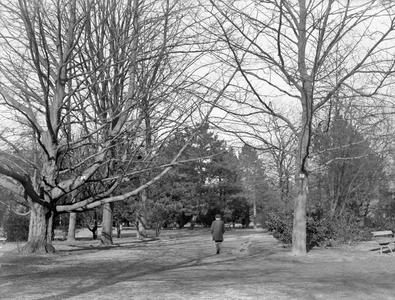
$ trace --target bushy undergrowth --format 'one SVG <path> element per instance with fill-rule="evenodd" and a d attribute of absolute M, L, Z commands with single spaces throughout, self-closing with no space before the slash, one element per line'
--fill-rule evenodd
<path fill-rule="evenodd" d="M 331 246 L 358 241 L 367 240 L 370 238 L 370 231 L 359 228 L 359 219 L 351 214 L 347 214 L 341 217 L 333 218 L 319 216 L 312 214 L 308 214 L 306 228 L 306 244 L 308 247 L 321 246 Z M 293 215 L 292 211 L 281 211 L 279 212 L 269 212 L 266 218 L 266 224 L 271 232 L 272 231 L 274 237 L 286 244 L 292 244 Z"/>
<path fill-rule="evenodd" d="M 9 242 L 20 241 L 27 241 L 29 232 L 29 218 L 26 216 L 21 216 L 14 213 L 10 213 L 7 218 L 4 224 L 4 232 L 7 238 L 8 243 Z"/>
<path fill-rule="evenodd" d="M 288 211 L 282 211 L 280 212 L 269 212 L 266 216 L 266 224 L 271 232 L 272 231 L 274 237 L 286 244 L 292 244 L 292 236 L 293 220 L 292 213 Z"/>
<path fill-rule="evenodd" d="M 360 217 L 351 212 L 346 212 L 341 216 L 339 216 L 333 219 L 332 221 L 335 231 L 335 242 L 338 244 L 342 244 L 355 242 L 362 241 L 366 241 L 371 239 L 371 228 L 363 227 L 360 226 Z"/>

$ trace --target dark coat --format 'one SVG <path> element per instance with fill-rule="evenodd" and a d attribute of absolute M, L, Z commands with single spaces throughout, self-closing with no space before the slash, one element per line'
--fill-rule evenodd
<path fill-rule="evenodd" d="M 212 236 L 214 241 L 223 241 L 223 235 L 225 232 L 225 225 L 223 221 L 219 220 L 216 220 L 212 222 L 211 229 Z"/>

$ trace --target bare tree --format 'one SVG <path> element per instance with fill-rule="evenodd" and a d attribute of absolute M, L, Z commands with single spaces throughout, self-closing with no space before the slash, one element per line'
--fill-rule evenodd
<path fill-rule="evenodd" d="M 201 43 L 197 49 L 195 41 L 200 36 L 191 29 L 194 25 L 188 14 L 197 12 L 188 2 L 170 1 L 53 1 L 21 1 L 2 1 L 0 8 L 2 14 L 0 40 L 0 71 L 2 75 L 0 84 L 1 108 L 16 116 L 8 125 L 13 136 L 1 131 L 1 146 L 0 184 L 25 198 L 31 209 L 29 240 L 22 250 L 29 252 L 53 252 L 51 233 L 55 213 L 80 212 L 136 196 L 163 176 L 176 163 L 180 153 L 165 164 L 157 164 L 155 158 L 160 155 L 161 147 L 176 129 L 185 125 L 204 124 L 213 106 L 201 115 L 200 102 L 210 99 L 214 106 L 234 76 L 228 76 L 211 84 L 198 71 L 204 63 L 198 63 L 206 54 Z M 80 195 L 72 203 L 69 196 L 74 190 Z M 24 136 L 22 128 L 33 130 L 34 135 Z M 144 175 L 144 182 L 135 179 Z M 80 193 L 83 189 L 91 193 Z"/>
<path fill-rule="evenodd" d="M 207 11 L 216 21 L 217 25 L 208 27 L 230 50 L 222 53 L 236 65 L 245 84 L 240 86 L 236 103 L 223 108 L 226 113 L 247 120 L 252 124 L 251 119 L 259 125 L 259 120 L 274 116 L 282 126 L 287 126 L 297 139 L 297 146 L 295 150 L 295 188 L 292 251 L 293 255 L 302 255 L 306 253 L 306 208 L 308 189 L 310 147 L 314 124 L 340 89 L 351 95 L 358 93 L 359 97 L 367 99 L 375 95 L 386 85 L 388 77 L 394 71 L 392 58 L 394 51 L 391 41 L 394 35 L 395 24 L 394 15 L 391 10 L 395 4 L 372 0 L 360 1 L 287 0 L 241 1 L 210 1 L 211 6 L 207 6 Z M 284 107 L 293 112 L 293 114 L 284 114 Z M 267 142 L 266 136 L 261 137 L 262 142 Z M 340 64 L 339 59 L 338 53 L 342 53 Z M 241 55 L 245 56 L 242 63 L 240 59 Z M 296 120 L 289 116 L 299 116 Z M 254 132 L 256 127 L 249 130 Z"/>

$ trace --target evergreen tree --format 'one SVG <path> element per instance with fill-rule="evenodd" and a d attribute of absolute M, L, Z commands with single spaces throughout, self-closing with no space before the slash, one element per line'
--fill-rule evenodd
<path fill-rule="evenodd" d="M 316 159 L 318 170 L 315 175 L 314 186 L 312 190 L 312 198 L 318 206 L 329 212 L 329 214 L 332 218 L 336 215 L 342 215 L 346 209 L 350 209 L 358 213 L 363 214 L 367 214 L 366 208 L 372 199 L 376 198 L 379 188 L 379 182 L 382 178 L 383 174 L 383 161 L 372 151 L 370 146 L 361 133 L 348 121 L 337 113 L 328 130 L 319 129 L 314 139 L 314 149 L 317 154 Z"/>
<path fill-rule="evenodd" d="M 156 189 L 156 198 L 166 197 L 170 197 L 173 201 L 181 203 L 182 207 L 175 218 L 182 227 L 186 222 L 191 222 L 191 228 L 198 221 L 204 224 L 209 225 L 214 218 L 215 214 L 220 213 L 228 220 L 234 219 L 235 204 L 241 201 L 235 201 L 236 198 L 240 198 L 240 193 L 242 189 L 237 170 L 238 166 L 237 157 L 232 149 L 227 148 L 226 143 L 218 138 L 214 133 L 210 132 L 208 126 L 204 126 L 196 136 L 190 145 L 185 151 L 181 159 L 181 163 L 167 174 L 160 183 L 160 187 Z M 189 136 L 188 132 L 180 132 L 174 139 L 169 142 L 166 150 L 170 156 L 177 151 L 185 143 L 185 139 Z"/>

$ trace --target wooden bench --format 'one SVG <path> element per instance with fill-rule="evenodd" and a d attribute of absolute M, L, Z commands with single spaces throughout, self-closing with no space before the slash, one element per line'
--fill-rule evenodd
<path fill-rule="evenodd" d="M 375 240 L 379 245 L 380 247 L 380 254 L 382 254 L 383 248 L 386 247 L 390 250 L 391 254 L 393 254 L 390 244 L 393 243 L 395 243 L 395 240 L 393 231 L 389 230 L 385 230 L 387 231 L 373 231 L 372 233 Z"/>
<path fill-rule="evenodd" d="M 232 224 L 233 223 L 229 223 L 225 224 L 225 230 L 231 230 L 232 226 L 231 228 Z"/>
<path fill-rule="evenodd" d="M 5 244 L 6 240 L 6 238 L 4 237 L 0 237 L 0 248 L 2 248 L 2 245 Z"/>

